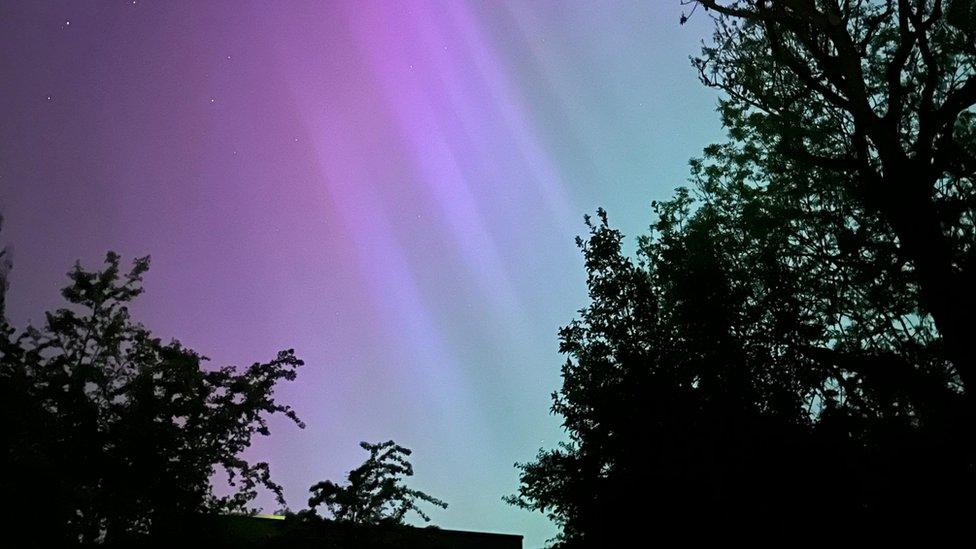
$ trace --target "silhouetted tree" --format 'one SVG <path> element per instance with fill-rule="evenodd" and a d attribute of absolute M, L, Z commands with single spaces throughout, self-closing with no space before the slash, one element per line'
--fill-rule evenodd
<path fill-rule="evenodd" d="M 418 501 L 426 502 L 441 508 L 447 508 L 446 503 L 421 491 L 409 488 L 403 482 L 403 478 L 413 476 L 413 468 L 406 458 L 411 454 L 411 450 L 401 447 L 391 440 L 380 444 L 359 443 L 361 447 L 370 452 L 370 457 L 361 465 L 347 474 L 348 484 L 338 485 L 330 481 L 319 482 L 310 488 L 312 495 L 308 501 L 309 509 L 303 512 L 305 517 L 312 517 L 320 505 L 325 504 L 330 520 L 360 524 L 378 524 L 399 525 L 404 523 L 405 516 L 412 511 L 418 514 L 427 523 L 431 519 L 418 505 Z"/>
<path fill-rule="evenodd" d="M 735 145 L 752 149 L 759 170 L 778 174 L 803 173 L 802 181 L 813 184 L 802 190 L 783 185 L 784 192 L 801 192 L 814 202 L 823 192 L 890 234 L 891 252 L 916 288 L 922 314 L 933 320 L 945 352 L 969 394 L 976 389 L 976 314 L 976 253 L 974 227 L 976 199 L 972 182 L 976 168 L 976 120 L 972 108 L 976 102 L 976 4 L 970 0 L 871 1 L 809 0 L 692 0 L 683 2 L 717 15 L 715 37 L 695 61 L 704 83 L 726 92 L 719 109 Z M 831 237 L 844 239 L 845 253 L 855 256 L 862 253 L 862 230 L 855 224 Z"/>
<path fill-rule="evenodd" d="M 547 513 L 563 527 L 558 541 L 565 546 L 611 546 L 638 537 L 695 533 L 752 539 L 814 532 L 827 522 L 837 529 L 898 520 L 917 528 L 934 518 L 960 517 L 974 509 L 968 496 L 975 487 L 970 431 L 961 420 L 962 389 L 929 323 L 918 312 L 910 277 L 899 267 L 887 233 L 869 217 L 863 220 L 864 256 L 848 261 L 845 244 L 831 239 L 848 213 L 828 196 L 813 206 L 801 194 L 780 192 L 779 181 L 758 187 L 737 163 L 693 161 L 696 193 L 681 188 L 673 200 L 655 205 L 658 218 L 651 235 L 641 239 L 637 261 L 621 253 L 622 235 L 608 225 L 604 211 L 580 245 L 584 253 L 591 301 L 578 319 L 560 331 L 560 351 L 570 356 L 563 368 L 563 387 L 554 397 L 553 411 L 561 416 L 570 440 L 553 450 L 541 451 L 535 462 L 522 465 L 520 493 L 508 501 Z M 707 151 L 714 160 L 741 151 L 720 148 Z"/>
<path fill-rule="evenodd" d="M 214 512 L 247 511 L 260 486 L 269 489 L 281 502 L 282 488 L 271 480 L 267 463 L 252 463 L 240 456 L 255 434 L 268 435 L 267 417 L 280 412 L 303 427 L 293 410 L 274 401 L 274 388 L 280 380 L 293 380 L 301 363 L 290 350 L 279 352 L 275 359 L 239 371 L 232 367 L 205 369 L 206 358 L 174 341 L 165 344 L 129 317 L 128 304 L 142 292 L 142 279 L 149 266 L 149 257 L 135 260 L 129 273 L 121 274 L 118 254 L 108 253 L 103 271 L 90 272 L 77 265 L 69 274 L 71 282 L 62 292 L 69 306 L 47 314 L 43 327 L 29 326 L 19 333 L 5 324 L 0 335 L 0 391 L 6 427 L 0 484 L 6 520 L 15 520 L 17 532 L 32 536 L 36 543 L 102 542 L 126 544 L 145 536 L 169 535 L 189 526 L 194 516 Z M 225 471 L 236 491 L 228 496 L 215 495 L 209 479 L 219 470 Z"/>
<path fill-rule="evenodd" d="M 636 262 L 620 254 L 620 235 L 601 218 L 584 247 L 592 303 L 561 334 L 561 350 L 569 355 L 553 410 L 563 416 L 570 441 L 522 466 L 522 485 L 514 503 L 547 512 L 561 523 L 563 544 L 600 545 L 650 523 L 658 531 L 686 527 L 756 534 L 777 530 L 784 536 L 857 526 L 864 532 L 877 525 L 927 532 L 968 523 L 976 484 L 974 449 L 976 294 L 976 194 L 975 189 L 976 7 L 972 1 L 702 0 L 686 2 L 716 17 L 715 37 L 694 62 L 704 83 L 725 91 L 719 110 L 730 139 L 691 162 L 694 191 L 680 190 L 676 198 L 658 206 L 654 233 L 642 239 Z"/>

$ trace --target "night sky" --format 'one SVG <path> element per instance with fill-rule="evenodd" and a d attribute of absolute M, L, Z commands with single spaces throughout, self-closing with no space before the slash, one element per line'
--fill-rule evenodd
<path fill-rule="evenodd" d="M 272 437 L 257 441 L 249 456 L 268 460 L 293 509 L 303 509 L 311 483 L 336 479 L 366 458 L 357 442 L 393 440 L 414 450 L 412 485 L 450 503 L 449 509 L 429 512 L 441 527 L 524 534 L 526 548 L 538 547 L 556 531 L 542 515 L 512 508 L 500 500 L 517 489 L 516 463 L 561 440 L 559 419 L 549 415 L 550 395 L 560 384 L 556 332 L 586 303 L 585 274 L 573 237 L 584 232 L 582 216 L 604 205 L 612 223 L 633 237 L 651 223 L 650 204 L 687 180 L 687 160 L 721 135 L 714 94 L 699 84 L 687 58 L 710 33 L 709 18 L 698 14 L 682 28 L 678 0 L 631 2 L 201 2 L 0 0 L 0 208 L 7 221 L 1 238 L 14 249 L 8 315 L 17 327 L 58 306 L 66 272 L 76 260 L 96 268 L 108 249 L 130 258 L 150 253 L 153 265 L 133 314 L 164 340 L 174 337 L 221 365 L 272 359 L 278 349 L 293 348 L 306 363 L 297 380 L 277 392 L 309 425 L 303 432 L 282 419 L 272 423 Z M 258 502 L 273 511 L 271 497 Z"/>

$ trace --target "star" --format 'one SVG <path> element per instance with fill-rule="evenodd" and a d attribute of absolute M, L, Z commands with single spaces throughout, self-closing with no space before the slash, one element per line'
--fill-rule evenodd
<path fill-rule="evenodd" d="M 209 100 L 210 103 L 213 104 L 215 103 L 215 98 L 213 97 L 212 96 Z"/>

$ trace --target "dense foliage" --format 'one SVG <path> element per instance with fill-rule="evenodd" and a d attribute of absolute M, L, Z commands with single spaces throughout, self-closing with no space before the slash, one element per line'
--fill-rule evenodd
<path fill-rule="evenodd" d="M 932 319 L 949 359 L 963 384 L 976 385 L 976 352 L 971 334 L 976 333 L 976 284 L 976 190 L 973 185 L 976 162 L 976 118 L 972 109 L 976 101 L 976 4 L 971 0 L 791 0 L 770 2 L 749 0 L 701 0 L 692 3 L 717 15 L 714 39 L 695 62 L 704 83 L 724 91 L 720 111 L 733 143 L 753 151 L 763 178 L 800 176 L 798 181 L 809 186 L 792 189 L 814 200 L 826 195 L 848 207 L 849 252 L 862 253 L 858 224 L 863 217 L 883 225 L 894 253 L 918 290 L 916 297 L 923 313 Z"/>
<path fill-rule="evenodd" d="M 703 2 L 695 3 L 716 17 L 716 38 L 695 62 L 705 83 L 726 91 L 719 110 L 730 141 L 710 146 L 691 163 L 692 185 L 655 207 L 656 221 L 633 258 L 621 253 L 622 235 L 610 226 L 602 210 L 582 247 L 591 302 L 560 334 L 560 350 L 568 356 L 552 410 L 563 418 L 569 441 L 521 466 L 521 487 L 510 502 L 547 513 L 562 526 L 558 542 L 568 546 L 607 546 L 629 536 L 708 534 L 756 539 L 768 534 L 786 540 L 876 526 L 922 531 L 965 523 L 974 511 L 976 476 L 972 387 L 976 252 L 972 106 L 976 98 L 974 28 L 961 15 L 965 2 L 907 2 L 811 0 Z"/>
<path fill-rule="evenodd" d="M 90 272 L 77 265 L 69 274 L 71 283 L 61 292 L 69 306 L 47 314 L 43 326 L 17 331 L 4 320 L 0 335 L 0 403 L 5 421 L 0 488 L 4 501 L 4 522 L 38 543 L 94 542 L 123 543 L 149 535 L 173 534 L 189 524 L 190 518 L 212 512 L 247 511 L 260 486 L 269 489 L 281 500 L 281 487 L 272 481 L 267 463 L 252 463 L 240 456 L 256 434 L 269 435 L 267 417 L 280 412 L 302 426 L 292 409 L 275 401 L 274 390 L 279 381 L 294 379 L 301 362 L 289 349 L 267 363 L 256 363 L 241 371 L 231 367 L 205 368 L 206 358 L 174 341 L 165 344 L 129 317 L 128 304 L 142 292 L 141 280 L 149 265 L 148 257 L 135 260 L 129 273 L 121 273 L 119 255 L 108 253 L 103 271 Z M 223 470 L 236 490 L 228 496 L 217 495 L 210 484 L 211 476 Z"/>

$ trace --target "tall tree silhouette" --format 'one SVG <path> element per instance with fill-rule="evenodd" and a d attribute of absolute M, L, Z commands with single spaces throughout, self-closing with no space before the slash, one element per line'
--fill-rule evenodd
<path fill-rule="evenodd" d="M 976 354 L 971 338 L 976 331 L 976 256 L 974 130 L 976 95 L 976 5 L 971 1 L 693 0 L 682 2 L 716 17 L 715 38 L 694 61 L 703 82 L 726 92 L 718 108 L 731 139 L 691 162 L 695 188 L 658 207 L 654 234 L 643 239 L 638 264 L 619 255 L 619 235 L 602 220 L 585 244 L 592 303 L 562 335 L 562 350 L 570 355 L 553 410 L 564 416 L 570 442 L 523 466 L 518 505 L 545 511 L 561 522 L 564 543 L 600 544 L 641 518 L 638 507 L 658 525 L 740 523 L 744 512 L 755 533 L 777 525 L 783 533 L 823 531 L 825 524 L 867 527 L 877 522 L 933 532 L 933 525 L 964 524 L 973 511 Z M 654 306 L 626 303 L 639 290 Z M 648 378 L 646 385 L 623 381 L 625 375 Z"/>
<path fill-rule="evenodd" d="M 636 260 L 621 253 L 622 234 L 609 226 L 604 212 L 590 225 L 589 239 L 582 240 L 591 303 L 560 334 L 560 351 L 568 355 L 561 389 L 554 397 L 553 411 L 561 416 L 570 440 L 521 466 L 521 489 L 509 502 L 547 513 L 563 527 L 558 542 L 565 546 L 608 546 L 637 536 L 683 534 L 789 538 L 796 532 L 814 533 L 826 525 L 863 528 L 900 518 L 915 527 L 974 511 L 967 495 L 975 487 L 971 435 L 960 413 L 964 394 L 933 328 L 918 311 L 911 277 L 899 268 L 885 225 L 864 218 L 858 236 L 868 251 L 850 259 L 845 243 L 830 239 L 849 218 L 848 203 L 827 198 L 812 206 L 802 194 L 781 192 L 782 180 L 756 186 L 749 170 L 723 156 L 742 152 L 732 147 L 709 149 L 710 158 L 694 161 L 695 192 L 680 188 L 674 200 L 655 205 L 658 218 L 651 235 L 641 239 Z"/>
<path fill-rule="evenodd" d="M 91 272 L 78 265 L 69 273 L 71 283 L 61 292 L 69 306 L 47 314 L 43 327 L 29 326 L 19 333 L 5 324 L 0 335 L 0 389 L 5 420 L 2 487 L 5 520 L 16 518 L 16 529 L 35 537 L 36 542 L 131 543 L 143 536 L 175 534 L 196 516 L 212 512 L 245 511 L 260 487 L 268 488 L 281 501 L 281 488 L 271 480 L 267 463 L 251 463 L 240 455 L 256 434 L 269 435 L 267 417 L 280 412 L 302 426 L 292 409 L 275 401 L 274 390 L 279 381 L 294 379 L 301 361 L 288 349 L 269 362 L 255 363 L 240 372 L 232 367 L 204 368 L 206 358 L 174 341 L 165 344 L 129 317 L 128 304 L 142 292 L 142 279 L 149 266 L 149 257 L 137 259 L 128 273 L 120 272 L 120 256 L 109 252 L 103 270 Z M 225 472 L 237 491 L 227 496 L 217 496 L 209 480 L 219 469 Z"/>
<path fill-rule="evenodd" d="M 312 495 L 308 501 L 309 509 L 302 513 L 305 518 L 315 517 L 316 509 L 324 503 L 328 512 L 327 518 L 335 521 L 360 524 L 402 525 L 407 514 L 412 511 L 418 514 L 426 523 L 431 519 L 417 504 L 421 501 L 443 508 L 447 507 L 446 503 L 419 490 L 409 488 L 403 483 L 403 479 L 413 475 L 413 468 L 407 459 L 412 450 L 399 446 L 393 440 L 382 443 L 374 444 L 363 442 L 359 445 L 370 453 L 369 458 L 361 465 L 348 473 L 348 483 L 342 486 L 329 481 L 319 482 L 310 488 Z"/>
<path fill-rule="evenodd" d="M 812 201 L 823 191 L 848 203 L 891 232 L 894 253 L 917 287 L 922 313 L 931 317 L 951 361 L 968 393 L 976 392 L 976 351 L 972 337 L 976 330 L 976 252 L 974 231 L 976 150 L 973 106 L 976 102 L 976 6 L 971 0 L 873 1 L 805 0 L 772 2 L 752 0 L 683 0 L 716 16 L 715 38 L 695 61 L 704 83 L 725 91 L 720 110 L 734 142 L 753 149 L 762 170 L 813 173 L 816 184 L 805 190 Z M 860 255 L 862 241 L 856 236 L 847 240 L 849 254 Z M 970 397 L 970 414 L 976 409 L 976 399 Z"/>

